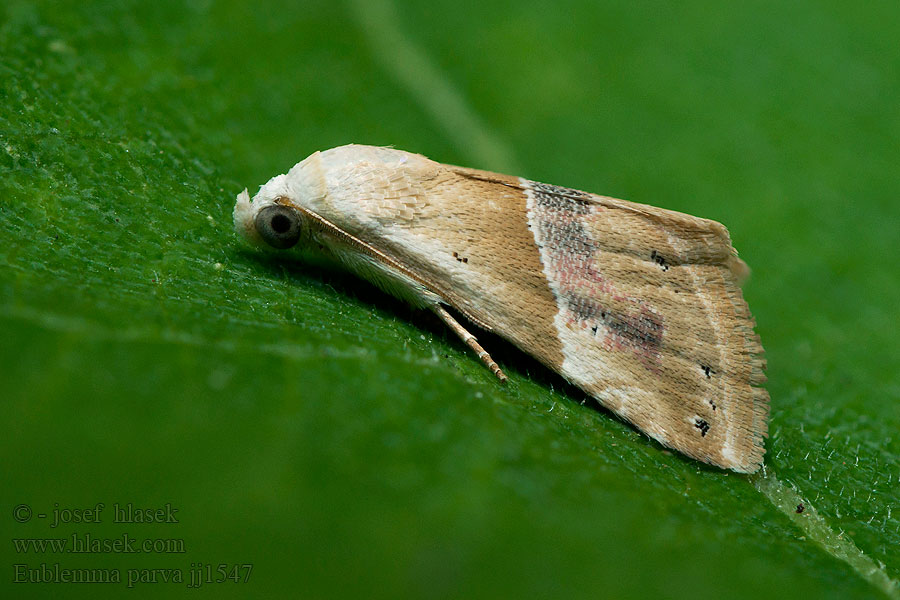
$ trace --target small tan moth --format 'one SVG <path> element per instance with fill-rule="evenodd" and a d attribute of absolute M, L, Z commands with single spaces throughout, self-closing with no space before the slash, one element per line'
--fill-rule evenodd
<path fill-rule="evenodd" d="M 737 256 L 726 228 L 719 223 L 667 210 L 499 174 L 438 163 L 419 155 L 389 148 L 349 145 L 315 153 L 265 184 L 251 201 L 246 189 L 238 195 L 234 213 L 235 230 L 257 245 L 284 250 L 299 245 L 330 255 L 353 272 L 415 306 L 433 310 L 502 381 L 507 378 L 472 335 L 445 309 L 450 306 L 476 326 L 500 335 L 597 399 L 600 403 L 659 442 L 696 459 L 740 472 L 754 472 L 761 466 L 767 432 L 768 393 L 763 389 L 765 362 L 753 320 L 739 286 L 749 269 Z"/>

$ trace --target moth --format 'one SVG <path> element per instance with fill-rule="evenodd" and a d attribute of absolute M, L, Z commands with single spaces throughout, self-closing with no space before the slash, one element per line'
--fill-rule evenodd
<path fill-rule="evenodd" d="M 251 200 L 246 189 L 238 195 L 233 215 L 236 231 L 255 245 L 280 250 L 303 248 L 324 254 L 357 275 L 418 308 L 431 310 L 459 336 L 501 381 L 507 376 L 454 314 L 481 329 L 496 333 L 585 391 L 605 407 L 657 441 L 692 458 L 738 472 L 753 473 L 763 462 L 769 398 L 763 386 L 766 360 L 740 285 L 749 271 L 732 246 L 727 229 L 720 223 L 668 210 L 500 174 L 438 163 L 419 155 L 390 148 L 347 145 L 314 154 L 267 182 Z"/>

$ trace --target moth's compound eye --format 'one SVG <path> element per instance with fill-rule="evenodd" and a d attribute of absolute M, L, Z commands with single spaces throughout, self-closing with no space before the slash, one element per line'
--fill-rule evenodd
<path fill-rule="evenodd" d="M 278 204 L 266 207 L 259 211 L 255 219 L 255 226 L 259 234 L 267 244 L 277 249 L 287 249 L 297 244 L 301 234 L 301 216 L 297 210 Z"/>

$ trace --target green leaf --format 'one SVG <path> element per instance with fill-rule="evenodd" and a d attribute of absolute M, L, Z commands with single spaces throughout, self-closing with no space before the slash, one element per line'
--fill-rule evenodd
<path fill-rule="evenodd" d="M 128 585 L 144 597 L 192 595 L 191 578 L 200 572 L 217 596 L 385 597 L 900 597 L 900 358 L 897 335 L 900 116 L 896 2 L 707 4 L 431 2 L 416 3 L 58 2 L 9 1 L 0 15 L 0 380 L 4 530 L 11 540 L 161 539 L 146 552 L 54 552 L 5 542 L 4 597 L 121 595 Z M 668 452 L 496 337 L 481 338 L 512 380 L 504 387 L 440 324 L 342 273 L 248 251 L 233 235 L 230 213 L 238 191 L 255 187 L 316 150 L 350 142 L 393 145 L 445 162 L 498 170 L 724 221 L 755 274 L 745 289 L 768 352 L 772 414 L 765 476 L 749 478 L 707 467 Z M 133 508 L 174 508 L 178 523 L 113 522 L 130 502 Z M 60 577 L 71 577 L 120 577 L 110 584 L 36 583 Z M 249 581 L 222 578 L 218 566 L 249 565 Z"/>

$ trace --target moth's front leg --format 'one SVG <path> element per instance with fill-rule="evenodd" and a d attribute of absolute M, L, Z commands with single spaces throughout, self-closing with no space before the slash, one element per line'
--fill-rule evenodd
<path fill-rule="evenodd" d="M 481 360 L 497 377 L 502 382 L 506 382 L 508 378 L 485 350 L 481 346 L 473 335 L 469 332 L 457 321 L 439 304 L 434 304 L 432 309 L 460 338 L 464 342 L 476 353 Z"/>

